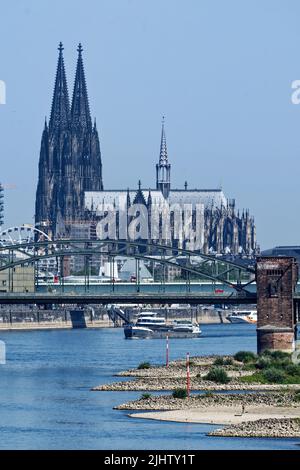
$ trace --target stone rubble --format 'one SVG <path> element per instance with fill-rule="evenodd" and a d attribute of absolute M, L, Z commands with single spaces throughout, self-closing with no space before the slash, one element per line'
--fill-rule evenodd
<path fill-rule="evenodd" d="M 220 429 L 216 429 L 208 434 L 209 436 L 230 437 L 260 437 L 283 438 L 295 438 L 300 437 L 300 418 L 284 418 L 280 419 L 276 418 L 271 418 L 269 419 L 264 419 L 227 426 Z"/>
<path fill-rule="evenodd" d="M 245 405 L 245 410 L 249 405 L 260 407 L 272 406 L 285 407 L 299 407 L 299 402 L 293 392 L 260 392 L 262 393 L 234 394 L 221 394 L 217 393 L 211 394 L 201 394 L 193 395 L 188 399 L 177 399 L 169 395 L 151 396 L 148 398 L 143 398 L 119 405 L 114 409 L 125 410 L 156 410 L 165 411 L 185 409 L 204 408 L 208 406 L 222 406 L 235 407 L 238 405 Z"/>
<path fill-rule="evenodd" d="M 96 386 L 91 389 L 93 391 L 157 391 L 174 390 L 178 388 L 186 388 L 186 377 L 181 378 L 177 377 L 171 378 L 165 377 L 163 381 L 159 378 L 151 378 L 145 377 L 143 378 L 138 378 L 134 380 L 115 382 Z M 218 384 L 208 381 L 191 377 L 191 390 L 201 390 L 208 391 L 213 390 L 222 391 L 245 390 L 243 391 L 260 390 L 278 390 L 291 389 L 300 390 L 300 384 L 293 385 L 261 384 L 254 384 L 241 383 L 238 381 L 233 379 L 229 384 Z"/>

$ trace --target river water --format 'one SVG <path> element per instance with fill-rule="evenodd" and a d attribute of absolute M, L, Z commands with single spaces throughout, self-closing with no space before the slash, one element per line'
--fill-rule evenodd
<path fill-rule="evenodd" d="M 251 439 L 208 437 L 206 433 L 213 429 L 212 425 L 161 422 L 129 418 L 126 411 L 112 410 L 113 406 L 139 397 L 141 392 L 90 392 L 92 386 L 117 380 L 113 375 L 121 370 L 136 366 L 143 361 L 149 361 L 153 364 L 163 363 L 165 355 L 165 340 L 124 340 L 122 329 L 90 329 L 86 330 L 64 330 L 17 332 L 0 332 L 0 339 L 6 343 L 7 361 L 5 365 L 0 365 L 0 449 L 158 449 L 171 450 L 179 449 L 298 449 L 300 439 Z M 170 359 L 183 358 L 188 351 L 191 355 L 228 354 L 241 350 L 256 350 L 256 334 L 254 325 L 202 325 L 203 336 L 198 339 L 174 339 L 170 341 Z"/>

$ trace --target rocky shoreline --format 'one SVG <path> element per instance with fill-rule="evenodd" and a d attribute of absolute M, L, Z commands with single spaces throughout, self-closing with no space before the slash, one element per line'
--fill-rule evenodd
<path fill-rule="evenodd" d="M 158 378 L 152 379 L 139 379 L 130 381 L 116 382 L 95 386 L 90 390 L 94 391 L 168 391 L 186 387 L 186 382 L 185 378 L 172 378 L 174 379 L 165 378 L 163 381 Z M 293 385 L 277 384 L 243 384 L 237 381 L 232 381 L 228 384 L 214 384 L 210 382 L 202 380 L 198 382 L 191 380 L 191 390 L 194 391 L 264 391 L 287 390 L 300 390 L 300 385 L 298 384 Z"/>
<path fill-rule="evenodd" d="M 289 407 L 298 409 L 300 403 L 297 395 L 291 391 L 285 392 L 266 392 L 242 394 L 233 394 L 207 393 L 192 395 L 187 399 L 183 399 L 173 398 L 172 395 L 151 396 L 146 398 L 141 397 L 140 399 L 122 404 L 115 407 L 115 409 L 122 410 L 156 410 L 165 411 L 191 409 L 199 409 L 213 406 L 217 408 L 218 406 L 235 407 L 239 406 L 240 408 L 244 405 L 246 411 L 248 406 L 262 407 Z"/>
<path fill-rule="evenodd" d="M 171 362 L 168 367 L 158 365 L 143 369 L 137 368 L 119 372 L 116 376 L 121 377 L 127 377 L 132 380 L 122 381 L 118 381 L 93 387 L 91 391 L 164 391 L 173 390 L 186 387 L 186 367 L 185 360 L 177 360 Z M 232 365 L 226 366 L 226 372 L 230 378 L 230 382 L 226 384 L 219 384 L 209 381 L 204 378 L 216 360 L 217 356 L 208 356 L 206 357 L 191 357 L 190 364 L 190 382 L 191 390 L 196 391 L 270 391 L 290 389 L 296 390 L 300 390 L 300 384 L 293 384 L 289 385 L 281 384 L 275 384 L 247 383 L 241 382 L 240 378 L 253 374 L 254 370 L 244 370 L 243 365 L 237 361 L 233 361 Z M 233 359 L 229 356 L 225 356 L 224 359 Z"/>
<path fill-rule="evenodd" d="M 226 426 L 223 428 L 214 430 L 208 434 L 209 436 L 226 437 L 247 437 L 266 438 L 264 437 L 273 438 L 296 438 L 300 437 L 300 418 L 284 418 L 280 419 L 276 418 L 270 418 L 268 419 L 259 419 L 259 420 Z"/>

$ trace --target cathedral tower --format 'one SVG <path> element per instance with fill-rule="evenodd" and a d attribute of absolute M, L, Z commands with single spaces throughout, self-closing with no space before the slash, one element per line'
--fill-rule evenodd
<path fill-rule="evenodd" d="M 103 189 L 102 178 L 102 167 L 100 146 L 96 123 L 92 124 L 89 107 L 88 97 L 82 55 L 82 45 L 77 46 L 78 56 L 72 103 L 70 108 L 69 97 L 63 55 L 63 44 L 59 43 L 59 54 L 49 126 L 46 120 L 42 137 L 39 164 L 39 173 L 36 199 L 35 222 L 38 227 L 53 236 L 62 236 L 69 235 L 71 224 L 83 218 L 84 206 L 84 190 L 98 191 Z"/>

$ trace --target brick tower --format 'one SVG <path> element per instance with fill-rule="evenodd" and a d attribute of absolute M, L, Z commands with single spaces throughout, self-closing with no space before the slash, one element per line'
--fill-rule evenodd
<path fill-rule="evenodd" d="M 258 313 L 257 332 L 257 344 L 258 354 L 267 349 L 272 350 L 280 350 L 290 352 L 294 351 L 295 345 L 296 319 L 293 297 L 298 278 L 298 267 L 295 258 L 291 257 L 258 257 L 256 271 L 257 293 L 257 309 Z"/>

